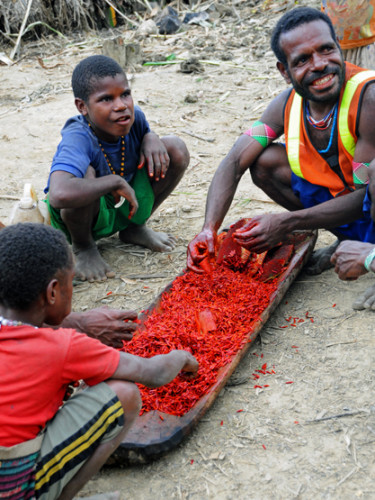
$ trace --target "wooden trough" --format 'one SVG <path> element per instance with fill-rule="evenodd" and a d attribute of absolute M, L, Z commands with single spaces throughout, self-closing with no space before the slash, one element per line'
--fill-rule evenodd
<path fill-rule="evenodd" d="M 111 458 L 111 463 L 124 464 L 138 464 L 150 462 L 175 448 L 189 434 L 213 403 L 215 399 L 230 377 L 250 346 L 251 342 L 255 340 L 265 323 L 281 301 L 286 292 L 299 273 L 311 254 L 315 244 L 317 236 L 316 232 L 306 231 L 293 234 L 284 244 L 294 244 L 294 252 L 286 268 L 277 279 L 277 288 L 271 296 L 269 304 L 248 333 L 247 340 L 242 349 L 233 357 L 231 362 L 220 369 L 216 382 L 211 388 L 187 413 L 180 417 L 156 411 L 150 411 L 139 416 L 132 428 Z M 157 307 L 161 299 L 161 295 L 168 292 L 172 284 L 171 283 L 149 308 L 148 315 Z"/>

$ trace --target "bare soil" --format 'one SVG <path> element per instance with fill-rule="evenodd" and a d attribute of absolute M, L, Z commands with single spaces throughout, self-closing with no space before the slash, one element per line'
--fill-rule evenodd
<path fill-rule="evenodd" d="M 332 270 L 315 277 L 300 274 L 236 371 L 232 381 L 220 394 L 213 406 L 189 437 L 176 449 L 153 463 L 142 465 L 106 467 L 84 487 L 80 497 L 119 489 L 122 498 L 157 499 L 338 499 L 375 499 L 375 463 L 374 458 L 375 428 L 374 377 L 375 342 L 373 333 L 374 312 L 351 310 L 352 301 L 373 282 L 373 276 L 367 275 L 356 282 L 342 283 Z M 138 40 L 149 61 L 172 54 L 186 58 L 196 54 L 202 62 L 200 73 L 181 73 L 180 64 L 144 67 L 137 65 L 128 72 L 135 100 L 143 109 L 153 129 L 160 135 L 175 133 L 185 140 L 191 153 L 191 164 L 182 182 L 149 222 L 151 228 L 169 231 L 179 239 L 176 249 L 169 254 L 156 254 L 139 247 L 122 244 L 115 235 L 100 242 L 100 249 L 117 273 L 115 278 L 104 283 L 80 284 L 74 288 L 74 309 L 79 311 L 105 304 L 109 307 L 140 310 L 146 307 L 185 266 L 187 244 L 202 226 L 207 189 L 215 169 L 236 139 L 259 116 L 270 100 L 286 87 L 275 67 L 274 57 L 269 49 L 269 32 L 287 2 L 273 2 L 268 10 L 251 8 L 243 2 L 234 2 L 238 13 L 208 27 L 198 26 L 168 37 L 146 37 Z M 0 220 L 7 224 L 14 201 L 21 196 L 24 183 L 31 182 L 42 199 L 52 157 L 60 138 L 60 131 L 66 119 L 76 113 L 70 88 L 70 77 L 75 64 L 85 56 L 101 52 L 103 39 L 114 36 L 112 31 L 62 44 L 51 40 L 24 47 L 24 59 L 12 66 L 1 66 L 0 152 L 2 161 L 0 192 Z M 230 223 L 242 217 L 281 210 L 251 183 L 250 176 L 245 175 L 224 224 Z M 276 375 L 263 376 L 264 389 L 255 389 L 251 374 L 264 362 L 275 366 Z M 297 323 L 297 327 L 281 328 L 289 317 L 305 318 L 307 310 L 314 321 Z M 317 245 L 323 246 L 332 242 L 333 236 L 321 230 Z"/>

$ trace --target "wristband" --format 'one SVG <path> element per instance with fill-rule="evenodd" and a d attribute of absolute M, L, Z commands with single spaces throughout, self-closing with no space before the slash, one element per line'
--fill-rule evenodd
<path fill-rule="evenodd" d="M 368 272 L 375 272 L 370 268 L 371 264 L 375 257 L 375 247 L 367 256 L 364 263 L 364 266 Z"/>

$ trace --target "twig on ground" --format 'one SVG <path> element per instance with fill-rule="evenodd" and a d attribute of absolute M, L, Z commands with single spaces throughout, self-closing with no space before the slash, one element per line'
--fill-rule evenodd
<path fill-rule="evenodd" d="M 347 417 L 354 416 L 359 415 L 357 414 L 368 413 L 364 410 L 357 410 L 359 411 L 350 412 L 329 416 L 306 421 L 306 423 L 316 423 L 320 422 L 334 419 Z"/>
<path fill-rule="evenodd" d="M 20 197 L 8 195 L 0 195 L 0 199 L 4 199 L 13 200 L 17 201 L 20 200 Z"/>
<path fill-rule="evenodd" d="M 355 340 L 342 342 L 337 342 L 328 344 L 325 346 L 326 348 L 338 345 L 342 345 L 355 343 L 357 342 L 356 338 Z"/>
<path fill-rule="evenodd" d="M 355 467 L 343 478 L 337 483 L 336 487 L 340 486 L 343 483 L 348 479 L 355 473 L 358 472 L 359 468 L 360 467 Z"/>
<path fill-rule="evenodd" d="M 204 137 L 200 135 L 194 133 L 185 129 L 183 129 L 182 132 L 188 135 L 201 140 L 212 143 L 213 142 L 215 142 L 215 138 L 210 138 Z"/>

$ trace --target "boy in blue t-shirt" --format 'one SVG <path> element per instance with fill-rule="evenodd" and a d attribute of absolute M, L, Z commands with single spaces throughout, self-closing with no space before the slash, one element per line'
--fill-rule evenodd
<path fill-rule="evenodd" d="M 73 71 L 72 84 L 76 107 L 81 114 L 68 120 L 62 130 L 62 139 L 54 156 L 46 190 L 48 194 L 47 202 L 53 226 L 64 231 L 72 245 L 76 263 L 75 268 L 77 278 L 92 281 L 114 276 L 113 272 L 100 255 L 95 241 L 118 232 L 121 240 L 127 243 L 139 244 L 155 251 L 171 251 L 176 241 L 174 237 L 165 233 L 154 231 L 146 226 L 146 221 L 154 211 L 167 197 L 177 185 L 189 164 L 189 153 L 184 142 L 175 136 L 166 136 L 161 139 L 152 131 L 141 109 L 134 105 L 127 77 L 121 67 L 109 57 L 98 55 L 83 59 Z"/>

